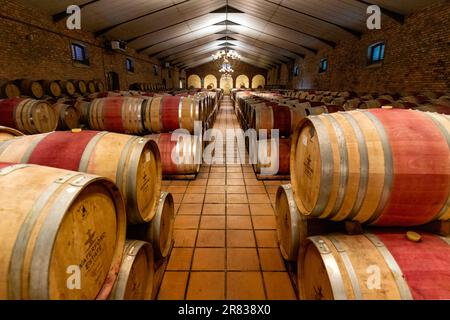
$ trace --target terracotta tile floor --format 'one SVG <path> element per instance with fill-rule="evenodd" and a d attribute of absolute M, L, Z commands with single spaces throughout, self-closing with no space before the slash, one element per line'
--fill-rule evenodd
<path fill-rule="evenodd" d="M 203 165 L 199 175 L 195 181 L 164 181 L 163 188 L 173 193 L 176 205 L 175 236 L 175 247 L 170 258 L 157 299 L 189 300 L 206 299 L 212 300 L 267 299 L 296 299 L 292 283 L 278 247 L 276 229 L 274 207 L 275 195 L 278 186 L 286 182 L 280 181 L 258 181 L 250 165 Z M 230 99 L 226 96 L 222 103 L 221 110 L 216 121 L 215 128 L 223 131 L 239 127 Z M 236 145 L 234 151 L 239 154 Z"/>

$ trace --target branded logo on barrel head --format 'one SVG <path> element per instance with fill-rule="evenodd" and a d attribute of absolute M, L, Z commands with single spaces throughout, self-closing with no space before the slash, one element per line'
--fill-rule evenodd
<path fill-rule="evenodd" d="M 95 240 L 95 232 L 92 232 L 92 231 L 90 228 L 87 232 L 87 236 L 88 238 L 86 242 L 85 241 L 85 245 L 90 246 L 88 247 L 92 246 L 95 241 L 94 238 Z"/>

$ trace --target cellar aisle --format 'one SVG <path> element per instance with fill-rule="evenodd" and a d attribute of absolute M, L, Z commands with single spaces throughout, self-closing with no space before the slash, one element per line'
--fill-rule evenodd
<path fill-rule="evenodd" d="M 296 299 L 292 283 L 277 244 L 276 227 L 274 208 L 276 190 L 283 181 L 258 181 L 250 165 L 222 165 L 202 166 L 200 173 L 195 181 L 163 181 L 163 189 L 172 193 L 176 204 L 175 235 L 175 244 L 158 295 L 158 300 L 194 300 L 199 299 L 214 300 L 226 299 L 230 300 L 251 299 Z M 221 109 L 214 127 L 221 130 L 239 128 L 230 97 L 225 95 L 221 105 Z"/>

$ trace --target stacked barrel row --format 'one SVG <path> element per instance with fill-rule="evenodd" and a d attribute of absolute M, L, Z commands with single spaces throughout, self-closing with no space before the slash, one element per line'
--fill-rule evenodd
<path fill-rule="evenodd" d="M 2 84 L 0 88 L 0 96 L 4 98 L 14 98 L 23 96 L 38 99 L 42 99 L 46 97 L 58 98 L 63 96 L 72 97 L 81 96 L 98 92 L 105 92 L 105 86 L 103 82 L 98 80 L 85 81 L 81 80 L 39 80 L 39 81 L 27 79 L 19 79 L 21 80 L 7 81 Z"/>
<path fill-rule="evenodd" d="M 4 258 L 0 266 L 0 282 L 5 290 L 0 291 L 0 299 L 150 299 L 154 290 L 154 260 L 168 258 L 172 245 L 172 229 L 174 217 L 173 197 L 169 194 L 161 191 L 162 169 L 159 149 L 155 142 L 146 138 L 107 132 L 83 131 L 79 132 L 53 132 L 39 135 L 19 136 L 9 139 L 6 135 L 0 145 L 0 210 L 3 214 L 0 224 L 3 236 L 0 246 Z M 19 135 L 13 131 L 10 136 Z"/>
<path fill-rule="evenodd" d="M 170 96 L 117 97 L 96 99 L 91 102 L 88 121 L 90 129 L 105 130 L 139 135 L 152 134 L 149 138 L 154 139 L 158 144 L 161 151 L 164 176 L 177 176 L 181 178 L 188 175 L 195 175 L 199 172 L 203 149 L 201 137 L 205 129 L 211 127 L 218 111 L 218 102 L 216 93 L 200 93 L 190 96 Z M 174 159 L 174 150 L 177 159 Z"/>
<path fill-rule="evenodd" d="M 160 84 L 148 83 L 135 83 L 130 86 L 130 90 L 135 90 L 139 91 L 148 92 L 163 91 L 166 89 L 164 85 Z"/>
<path fill-rule="evenodd" d="M 281 250 L 286 260 L 297 262 L 297 281 L 300 299 L 450 299 L 450 206 L 450 117 L 436 113 L 396 109 L 371 109 L 312 116 L 302 121 L 292 138 L 291 161 L 291 185 L 283 186 L 278 190 L 276 203 L 278 236 Z"/>
<path fill-rule="evenodd" d="M 413 109 L 423 111 L 427 111 L 450 114 L 450 94 L 438 93 L 418 93 L 406 95 L 398 94 L 393 95 L 387 94 L 365 94 L 359 95 L 353 92 L 308 91 L 278 91 L 274 92 L 260 92 L 255 94 L 270 100 L 274 100 L 288 104 L 296 104 L 300 102 L 321 102 L 327 105 L 333 105 L 342 107 L 345 111 L 349 111 L 357 109 L 362 109 L 379 108 L 383 106 L 392 106 L 393 108 L 408 109 Z"/>
<path fill-rule="evenodd" d="M 273 174 L 269 168 L 274 168 L 278 167 L 278 175 L 290 175 L 289 156 L 291 142 L 290 138 L 293 131 L 300 122 L 309 115 L 341 111 L 342 108 L 331 106 L 327 106 L 322 103 L 308 102 L 293 104 L 287 104 L 281 101 L 268 100 L 266 96 L 252 92 L 241 92 L 236 94 L 237 101 L 235 110 L 239 123 L 244 130 L 255 129 L 258 140 L 252 147 L 256 148 L 256 152 L 258 160 L 254 167 L 256 173 L 260 174 L 259 178 L 268 178 Z M 279 149 L 279 154 L 269 161 L 260 161 L 267 155 L 270 159 L 272 150 Z M 272 138 L 272 129 L 278 130 L 279 138 L 278 147 Z M 274 164 L 272 160 L 278 159 L 278 163 Z"/>
<path fill-rule="evenodd" d="M 95 130 L 137 135 L 154 134 L 162 134 L 154 138 L 160 145 L 162 151 L 163 171 L 164 175 L 175 175 L 180 176 L 197 174 L 199 170 L 202 151 L 202 144 L 199 140 L 204 130 L 212 126 L 218 111 L 219 92 L 201 92 L 193 96 L 173 96 L 167 95 L 141 96 L 126 96 L 112 95 L 106 98 L 90 99 L 83 98 L 69 99 L 37 100 L 16 98 L 0 100 L 0 125 L 16 129 L 26 134 L 34 134 L 50 132 L 56 130 L 68 130 L 83 127 Z M 183 137 L 169 134 L 182 128 Z M 179 162 L 175 163 L 172 156 L 174 152 L 178 154 Z"/>

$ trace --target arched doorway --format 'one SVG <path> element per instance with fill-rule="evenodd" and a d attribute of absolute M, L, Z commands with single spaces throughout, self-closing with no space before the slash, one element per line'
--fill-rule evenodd
<path fill-rule="evenodd" d="M 246 88 L 244 89 L 250 88 L 250 84 L 248 76 L 244 75 L 239 75 L 236 79 L 236 87 L 237 89 Z"/>
<path fill-rule="evenodd" d="M 204 78 L 204 85 L 206 89 L 216 89 L 218 84 L 217 78 L 214 75 L 210 74 Z"/>
<path fill-rule="evenodd" d="M 264 88 L 265 86 L 265 77 L 261 75 L 255 75 L 252 80 L 252 88 L 255 89 L 260 88 Z"/>
<path fill-rule="evenodd" d="M 190 88 L 201 89 L 202 85 L 201 84 L 201 79 L 197 74 L 196 76 L 195 74 L 188 77 L 188 84 L 187 88 L 190 89 Z"/>
<path fill-rule="evenodd" d="M 233 87 L 233 78 L 231 75 L 225 76 L 227 75 L 223 75 L 220 80 L 220 88 L 223 89 L 225 94 L 230 94 L 231 90 Z"/>

